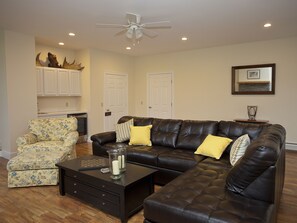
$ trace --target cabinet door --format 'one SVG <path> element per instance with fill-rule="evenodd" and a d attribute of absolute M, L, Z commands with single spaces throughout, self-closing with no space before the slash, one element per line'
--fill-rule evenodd
<path fill-rule="evenodd" d="M 43 72 L 44 80 L 44 95 L 47 96 L 57 96 L 58 94 L 58 82 L 57 69 L 51 68 L 44 68 L 44 74 Z"/>
<path fill-rule="evenodd" d="M 80 78 L 81 72 L 79 71 L 74 70 L 70 70 L 69 73 L 70 90 L 70 95 L 75 96 L 80 96 L 81 94 L 81 83 Z"/>
<path fill-rule="evenodd" d="M 44 91 L 43 76 L 43 68 L 39 67 L 36 67 L 36 71 L 37 83 L 37 96 L 42 96 L 44 95 Z"/>
<path fill-rule="evenodd" d="M 62 96 L 69 96 L 69 71 L 64 69 L 59 69 L 58 72 L 58 83 L 59 95 Z"/>

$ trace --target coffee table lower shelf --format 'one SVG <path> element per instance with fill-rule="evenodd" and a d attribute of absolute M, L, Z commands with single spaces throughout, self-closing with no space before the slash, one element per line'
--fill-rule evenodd
<path fill-rule="evenodd" d="M 92 205 L 101 210 L 116 217 L 120 218 L 123 223 L 127 222 L 129 217 L 134 214 L 142 208 L 143 200 L 154 192 L 153 174 L 157 171 L 152 169 L 131 164 L 127 164 L 127 169 L 120 179 L 115 181 L 110 178 L 110 174 L 103 174 L 98 170 L 78 171 L 79 165 L 78 165 L 81 159 L 87 159 L 84 157 L 57 164 L 59 168 L 59 189 L 61 195 L 69 194 L 70 195 Z"/>

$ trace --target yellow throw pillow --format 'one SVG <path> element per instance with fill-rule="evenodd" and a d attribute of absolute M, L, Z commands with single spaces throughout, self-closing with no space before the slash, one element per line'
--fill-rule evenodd
<path fill-rule="evenodd" d="M 152 146 L 152 144 L 150 138 L 150 134 L 152 126 L 153 125 L 149 125 L 147 126 L 130 126 L 130 140 L 129 145 L 143 145 Z"/>
<path fill-rule="evenodd" d="M 215 136 L 209 134 L 205 139 L 201 145 L 199 146 L 195 152 L 195 154 L 198 154 L 215 158 L 215 159 L 219 159 L 226 148 L 232 141 L 231 139 L 223 137 Z"/>

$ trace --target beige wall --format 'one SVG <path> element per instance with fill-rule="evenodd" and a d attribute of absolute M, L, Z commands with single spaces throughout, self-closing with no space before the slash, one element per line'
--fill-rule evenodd
<path fill-rule="evenodd" d="M 4 38 L 0 38 L 2 48 L 4 45 L 4 51 L 1 50 L 1 64 L 4 65 L 1 69 L 1 88 L 4 87 L 1 91 L 1 114 L 5 115 L 1 120 L 0 132 L 5 134 L 0 135 L 3 146 L 2 151 L 2 156 L 6 158 L 12 157 L 16 151 L 16 144 L 15 142 L 16 138 L 26 132 L 28 120 L 36 117 L 37 104 L 36 95 L 36 77 L 34 59 L 35 45 L 35 41 L 34 37 L 21 34 L 9 31 L 4 31 Z M 2 57 L 4 52 L 5 57 Z"/>
<path fill-rule="evenodd" d="M 271 123 L 281 123 L 287 130 L 287 142 L 297 142 L 297 120 L 296 116 L 297 106 L 297 102 L 296 98 L 297 94 L 297 38 L 289 38 L 269 41 L 249 43 L 181 52 L 141 57 L 135 58 L 134 82 L 135 88 L 135 115 L 147 115 L 147 87 L 146 83 L 147 73 L 170 72 L 174 72 L 174 118 L 191 119 L 232 120 L 236 118 L 247 118 L 247 105 L 258 105 L 258 111 L 257 118 L 270 120 Z M 264 63 L 276 63 L 276 91 L 275 95 L 231 95 L 231 67 L 241 65 L 263 64 Z M 142 106 L 141 101 L 144 102 Z"/>
<path fill-rule="evenodd" d="M 128 82 L 129 94 L 128 98 L 129 109 L 129 113 L 133 113 L 134 104 L 133 85 L 134 87 L 133 74 L 133 57 L 121 54 L 93 49 L 90 52 L 91 63 L 91 68 L 90 72 L 91 76 L 90 82 L 91 96 L 90 105 L 89 116 L 92 121 L 89 131 L 90 135 L 104 131 L 104 113 L 103 106 L 104 99 L 103 95 L 104 91 L 104 75 L 106 72 L 118 74 L 128 74 Z"/>

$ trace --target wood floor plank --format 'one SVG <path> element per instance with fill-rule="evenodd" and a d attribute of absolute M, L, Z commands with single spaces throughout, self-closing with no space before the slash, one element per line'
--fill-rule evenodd
<path fill-rule="evenodd" d="M 7 160 L 0 157 L 0 223 L 60 223 L 117 223 L 121 222 L 117 218 L 100 211 L 100 210 L 74 198 L 69 196 L 60 196 L 58 186 L 49 186 L 22 188 L 7 189 L 7 172 L 6 168 Z M 277 223 L 295 223 L 297 218 L 297 151 L 286 151 L 286 169 L 284 190 L 278 214 Z M 82 156 L 92 154 L 91 143 L 86 143 L 82 144 L 78 144 L 76 148 L 77 154 L 78 156 Z M 143 216 L 143 209 L 129 219 L 129 223 L 142 223 L 144 219 Z"/>

